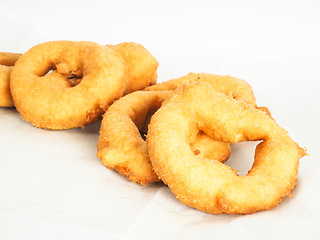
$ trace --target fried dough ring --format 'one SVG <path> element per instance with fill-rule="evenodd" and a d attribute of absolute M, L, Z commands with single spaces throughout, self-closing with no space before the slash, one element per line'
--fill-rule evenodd
<path fill-rule="evenodd" d="M 159 176 L 169 187 L 179 200 L 187 205 L 212 214 L 247 214 L 272 208 L 278 205 L 284 197 L 288 197 L 296 185 L 299 160 L 305 154 L 305 150 L 299 147 L 290 137 L 287 132 L 274 121 L 264 112 L 240 101 L 235 100 L 214 90 L 208 83 L 202 82 L 189 84 L 178 94 L 169 99 L 152 117 L 147 137 L 149 155 L 154 169 Z M 256 148 L 254 164 L 246 176 L 238 176 L 236 171 L 222 163 L 194 155 L 190 150 L 189 142 L 200 130 L 212 138 L 234 143 L 242 141 L 249 141 L 264 140 Z"/>
<path fill-rule="evenodd" d="M 255 98 L 249 84 L 242 80 L 236 78 L 207 74 L 195 74 L 193 73 L 186 76 L 146 88 L 158 90 L 150 93 L 144 92 L 134 93 L 124 97 L 114 103 L 103 117 L 98 144 L 98 151 L 97 155 L 108 168 L 117 170 L 121 174 L 125 176 L 130 180 L 144 185 L 160 180 L 154 172 L 147 153 L 147 149 L 145 141 L 141 137 L 139 131 L 143 133 L 147 133 L 147 128 L 151 117 L 165 99 L 173 95 L 175 87 L 178 87 L 191 81 L 206 81 L 225 93 L 232 95 L 232 90 L 237 88 L 237 98 L 251 103 L 255 105 Z M 190 142 L 190 147 L 195 154 L 199 154 L 205 157 L 215 159 L 223 162 L 227 160 L 231 153 L 230 144 L 214 140 L 202 133 L 199 133 L 194 140 Z M 250 99 L 241 98 L 242 94 Z M 221 86 L 224 84 L 229 84 L 229 86 Z M 166 89 L 171 90 L 171 92 L 165 91 Z"/>
<path fill-rule="evenodd" d="M 154 182 L 160 182 L 159 178 L 153 170 L 148 154 L 147 144 L 141 135 L 147 132 L 142 132 L 144 127 L 148 125 L 148 120 L 161 105 L 163 101 L 173 95 L 175 91 L 137 91 L 121 98 L 112 104 L 108 110 L 104 115 L 101 125 L 100 134 L 97 147 L 98 151 L 97 156 L 101 159 L 102 163 L 110 169 L 114 169 L 132 181 L 139 184 L 144 185 Z M 192 151 L 196 154 L 220 161 L 226 161 L 230 155 L 231 152 L 229 144 L 222 142 L 213 140 L 204 134 L 199 133 L 190 145 Z"/>
<path fill-rule="evenodd" d="M 15 64 L 15 63 L 21 55 L 22 54 L 14 53 L 0 52 L 0 107 L 12 107 L 14 106 L 10 91 L 9 83 L 10 81 L 10 76 L 12 69 Z"/>
<path fill-rule="evenodd" d="M 99 119 L 104 111 L 114 100 L 122 96 L 128 85 L 128 77 L 127 68 L 122 58 L 115 52 L 109 48 L 90 42 L 54 41 L 40 44 L 32 48 L 20 57 L 15 66 L 11 75 L 10 86 L 15 106 L 23 118 L 37 127 L 49 129 L 65 129 L 78 127 L 82 127 Z"/>
<path fill-rule="evenodd" d="M 129 42 L 126 42 L 115 45 L 105 45 L 118 53 L 119 53 L 126 63 L 127 63 L 129 75 L 129 85 L 125 92 L 127 94 L 135 91 L 140 90 L 150 85 L 156 84 L 157 78 L 157 73 L 158 63 L 155 57 L 152 56 L 150 52 L 146 50 L 143 46 L 137 43 Z"/>

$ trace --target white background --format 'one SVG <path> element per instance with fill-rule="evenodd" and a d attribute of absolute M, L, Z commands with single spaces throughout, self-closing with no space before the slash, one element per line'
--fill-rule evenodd
<path fill-rule="evenodd" d="M 245 216 L 214 216 L 187 207 L 178 201 L 165 186 L 158 184 L 142 187 L 127 181 L 124 177 L 104 167 L 95 155 L 99 128 L 99 122 L 80 130 L 52 131 L 37 129 L 21 119 L 14 109 L 0 108 L 0 239 L 176 239 L 180 237 L 186 239 L 243 239 L 319 239 L 320 214 L 319 157 L 319 129 L 320 115 L 318 94 L 320 85 L 320 0 L 238 1 L 89 1 L 85 3 L 80 1 L 2 1 L 0 9 L 0 51 L 23 53 L 36 44 L 51 40 L 84 40 L 97 42 L 101 44 L 114 44 L 131 41 L 141 43 L 159 60 L 159 82 L 184 75 L 190 72 L 203 72 L 234 76 L 246 80 L 252 87 L 256 96 L 258 105 L 268 107 L 276 121 L 287 130 L 295 141 L 307 148 L 310 155 L 301 159 L 297 186 L 291 198 L 285 200 L 275 209 Z M 242 143 L 232 147 L 232 157 L 228 164 L 244 171 L 250 168 L 254 150 L 252 144 Z"/>

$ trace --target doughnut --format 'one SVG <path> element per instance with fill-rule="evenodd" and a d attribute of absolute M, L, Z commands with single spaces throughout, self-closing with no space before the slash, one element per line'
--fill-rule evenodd
<path fill-rule="evenodd" d="M 129 75 L 129 85 L 124 94 L 127 94 L 139 90 L 141 90 L 147 86 L 155 84 L 157 80 L 157 73 L 158 63 L 155 57 L 152 56 L 150 52 L 146 50 L 143 46 L 137 43 L 129 42 L 126 42 L 115 45 L 105 45 L 118 53 L 119 53 L 126 63 L 127 63 Z"/>
<path fill-rule="evenodd" d="M 98 151 L 97 156 L 101 159 L 102 163 L 110 169 L 114 169 L 132 181 L 145 185 L 160 180 L 153 170 L 147 152 L 147 147 L 145 142 L 140 133 L 147 134 L 150 119 L 154 113 L 161 105 L 163 101 L 173 95 L 175 89 L 191 81 L 204 81 L 204 79 L 215 87 L 227 94 L 231 94 L 233 88 L 241 90 L 236 91 L 238 99 L 242 99 L 255 105 L 255 99 L 251 87 L 245 81 L 230 77 L 226 78 L 229 80 L 223 82 L 219 79 L 224 79 L 227 77 L 209 74 L 197 74 L 193 73 L 186 76 L 148 87 L 147 91 L 132 93 L 116 101 L 108 110 L 104 116 L 101 124 L 100 135 L 98 142 Z M 231 154 L 230 145 L 226 143 L 213 140 L 201 132 L 189 143 L 194 153 L 223 162 L 227 160 Z M 250 99 L 242 98 L 242 93 Z M 221 85 L 229 83 L 231 87 Z M 248 92 L 253 94 L 247 94 Z"/>
<path fill-rule="evenodd" d="M 230 76 L 226 76 L 204 73 L 190 73 L 185 76 L 167 81 L 156 85 L 150 86 L 144 89 L 146 91 L 169 90 L 172 90 L 184 85 L 188 82 L 201 81 L 209 82 L 213 87 L 217 91 L 223 93 L 227 95 L 231 95 L 234 99 L 243 101 L 256 107 L 256 100 L 251 87 L 247 82 L 241 79 Z"/>
<path fill-rule="evenodd" d="M 101 159 L 102 163 L 110 169 L 114 169 L 132 181 L 144 185 L 154 182 L 160 181 L 158 177 L 153 170 L 147 152 L 147 146 L 140 133 L 146 134 L 148 130 L 148 125 L 153 114 L 161 105 L 164 100 L 174 94 L 175 89 L 191 81 L 203 81 L 204 79 L 215 87 L 227 94 L 232 94 L 232 89 L 241 89 L 236 91 L 238 98 L 256 105 L 254 96 L 251 87 L 245 81 L 234 78 L 208 74 L 197 74 L 193 73 L 186 76 L 146 88 L 148 90 L 143 92 L 132 93 L 116 101 L 108 110 L 105 114 L 101 125 L 97 156 Z M 230 145 L 226 143 L 213 140 L 201 132 L 190 142 L 190 147 L 195 154 L 199 154 L 207 158 L 211 158 L 223 162 L 227 160 L 231 154 Z M 221 85 L 229 83 L 231 87 Z M 242 94 L 250 99 L 242 98 Z M 220 79 L 229 79 L 223 82 Z"/>
<path fill-rule="evenodd" d="M 0 107 L 12 107 L 14 106 L 10 91 L 9 83 L 10 81 L 10 75 L 13 67 L 15 63 L 21 55 L 22 54 L 14 53 L 0 52 Z"/>
<path fill-rule="evenodd" d="M 175 91 L 136 91 L 121 98 L 112 104 L 103 117 L 100 130 L 100 134 L 97 146 L 98 150 L 97 156 L 99 157 L 104 165 L 110 169 L 114 169 L 131 181 L 143 185 L 160 181 L 158 177 L 153 170 L 148 154 L 147 145 L 142 136 L 147 133 L 147 128 L 150 118 L 161 105 L 163 101 L 173 95 Z M 226 161 L 230 155 L 231 152 L 229 144 L 222 142 L 213 140 L 204 134 L 200 132 L 189 144 L 190 149 L 198 155 L 202 155 L 208 158 L 220 161 Z"/>
<path fill-rule="evenodd" d="M 290 196 L 296 184 L 299 163 L 299 159 L 306 154 L 305 149 L 299 147 L 290 137 L 287 131 L 280 127 L 266 112 L 244 102 L 235 100 L 230 97 L 215 91 L 213 87 L 206 82 L 193 82 L 183 88 L 175 95 L 165 102 L 162 106 L 152 117 L 148 129 L 147 140 L 149 156 L 155 171 L 163 182 L 167 185 L 176 197 L 183 203 L 198 210 L 213 214 L 248 214 L 274 208 L 286 197 Z M 189 147 L 190 138 L 194 138 L 200 130 L 213 139 L 233 143 L 244 141 L 263 141 L 256 146 L 254 161 L 251 169 L 246 176 L 238 176 L 236 170 L 220 162 L 194 154 Z"/>
<path fill-rule="evenodd" d="M 13 68 L 10 80 L 10 87 L 14 103 L 17 109 L 25 120 L 40 128 L 51 129 L 66 129 L 84 126 L 100 119 L 103 113 L 113 101 L 122 96 L 128 85 L 129 79 L 126 64 L 122 58 L 114 50 L 92 42 L 53 41 L 40 44 L 33 47 L 20 57 Z"/>

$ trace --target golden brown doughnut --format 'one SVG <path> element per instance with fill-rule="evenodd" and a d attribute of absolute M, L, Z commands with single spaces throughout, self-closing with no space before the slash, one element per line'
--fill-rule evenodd
<path fill-rule="evenodd" d="M 216 92 L 212 86 L 205 82 L 195 82 L 189 84 L 177 94 L 169 99 L 162 106 L 153 116 L 150 123 L 147 138 L 149 156 L 155 171 L 180 201 L 191 207 L 213 214 L 227 213 L 232 214 L 247 214 L 272 208 L 278 205 L 285 197 L 289 196 L 296 184 L 299 163 L 299 159 L 305 155 L 305 149 L 300 148 L 290 137 L 287 132 L 276 123 L 267 113 L 252 106 L 242 101 L 237 101 L 226 95 Z M 243 141 L 262 141 L 256 148 L 254 164 L 246 176 L 238 176 L 237 171 L 220 162 L 196 155 L 190 150 L 189 141 L 197 135 L 200 130 L 212 138 L 232 143 Z"/>
<path fill-rule="evenodd" d="M 11 75 L 10 87 L 15 106 L 23 118 L 37 127 L 51 129 L 65 129 L 85 126 L 85 125 L 99 120 L 104 111 L 116 99 L 122 96 L 128 85 L 128 75 L 127 68 L 122 58 L 115 52 L 111 49 L 92 42 L 53 41 L 40 44 L 32 48 L 22 55 L 16 63 Z"/>

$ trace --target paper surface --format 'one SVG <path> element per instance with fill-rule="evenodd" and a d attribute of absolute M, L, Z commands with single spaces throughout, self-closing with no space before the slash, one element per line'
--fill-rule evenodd
<path fill-rule="evenodd" d="M 88 126 L 84 129 L 77 129 L 58 131 L 38 129 L 21 119 L 15 109 L 0 109 L 1 146 L 5 146 L 1 150 L 0 174 L 1 178 L 0 185 L 1 196 L 0 203 L 0 219 L 5 219 L 0 222 L 0 232 L 5 232 L 12 237 L 11 233 L 26 232 L 32 235 L 37 233 L 44 238 L 44 228 L 52 233 L 52 240 L 62 233 L 69 234 L 80 239 L 90 239 L 94 233 L 98 236 L 110 236 L 122 238 L 133 236 L 144 239 L 152 232 L 158 234 L 153 238 L 160 239 L 170 234 L 172 237 L 191 236 L 195 235 L 204 237 L 213 232 L 222 236 L 233 236 L 234 232 L 239 236 L 260 237 L 261 231 L 268 233 L 264 238 L 275 237 L 275 231 L 281 233 L 291 222 L 290 233 L 294 237 L 312 233 L 317 234 L 315 230 L 319 222 L 318 216 L 311 204 L 310 199 L 306 198 L 314 186 L 312 182 L 312 173 L 300 171 L 298 184 L 291 198 L 287 198 L 275 209 L 246 216 L 215 216 L 198 211 L 184 205 L 177 200 L 167 187 L 159 183 L 144 187 L 128 181 L 121 175 L 104 167 L 96 156 L 96 144 L 98 137 L 99 123 Z M 232 155 L 227 164 L 244 173 L 251 167 L 254 151 L 255 143 L 240 143 L 232 146 Z M 302 166 L 309 160 L 302 159 Z M 282 232 L 283 236 L 287 236 L 289 232 Z M 270 225 L 274 229 L 269 232 Z"/>
<path fill-rule="evenodd" d="M 190 72 L 202 72 L 233 76 L 244 79 L 252 86 L 258 105 L 268 107 L 276 121 L 289 132 L 294 141 L 307 148 L 309 156 L 302 158 L 299 167 L 298 182 L 291 198 L 287 198 L 272 210 L 243 216 L 211 215 L 188 207 L 178 201 L 166 186 L 160 183 L 143 186 L 130 182 L 116 172 L 105 168 L 96 156 L 96 146 L 99 134 L 99 122 L 81 129 L 53 131 L 36 128 L 22 119 L 14 108 L 0 108 L 0 239 L 216 239 L 320 239 L 320 225 L 319 132 L 320 113 L 318 92 L 320 88 L 320 34 L 318 30 L 320 3 L 304 1 L 287 4 L 283 1 L 269 1 L 267 5 L 256 5 L 249 1 L 207 1 L 211 3 L 165 2 L 154 6 L 147 1 L 142 1 L 140 5 L 127 1 L 104 2 L 92 1 L 89 5 L 76 2 L 58 1 L 50 5 L 34 1 L 17 2 L 13 0 L 2 5 L 0 11 L 0 24 L 2 31 L 0 42 L 0 51 L 13 52 L 24 52 L 38 43 L 53 40 L 82 40 L 93 41 L 103 44 L 115 44 L 126 41 L 140 42 L 159 60 L 158 77 L 160 82 L 185 75 Z M 227 163 L 244 174 L 252 165 L 255 143 L 241 143 L 233 146 L 231 158 Z M 76 4 L 77 11 L 72 10 Z"/>

